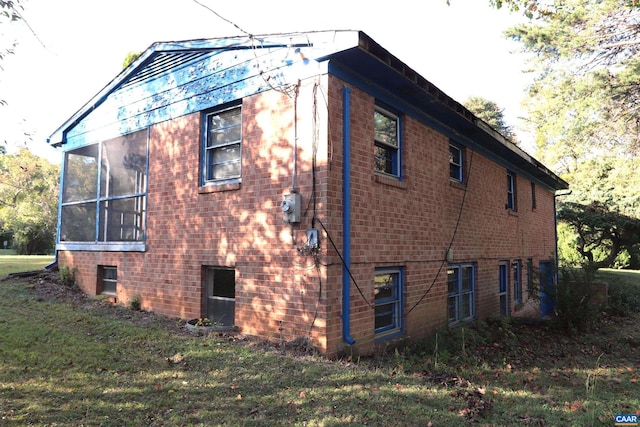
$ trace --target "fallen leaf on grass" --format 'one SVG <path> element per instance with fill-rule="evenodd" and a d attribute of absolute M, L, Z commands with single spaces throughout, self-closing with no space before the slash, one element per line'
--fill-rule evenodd
<path fill-rule="evenodd" d="M 584 410 L 584 406 L 582 402 L 576 400 L 571 403 L 567 402 L 564 403 L 564 409 L 567 411 L 573 412 L 582 411 Z"/>
<path fill-rule="evenodd" d="M 167 358 L 167 362 L 171 364 L 178 364 L 184 361 L 185 359 L 185 357 L 181 354 L 178 353 L 173 356 L 169 358 Z"/>

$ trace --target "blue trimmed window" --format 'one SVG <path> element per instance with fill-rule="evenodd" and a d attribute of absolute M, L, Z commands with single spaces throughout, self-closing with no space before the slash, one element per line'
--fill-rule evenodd
<path fill-rule="evenodd" d="M 507 199 L 506 208 L 513 211 L 517 211 L 516 182 L 516 176 L 512 171 L 507 171 L 506 177 L 507 179 Z"/>
<path fill-rule="evenodd" d="M 128 249 L 122 245 L 145 241 L 146 188 L 147 184 L 147 130 L 142 130 L 133 133 L 69 151 L 65 153 L 60 223 L 59 242 L 68 247 L 74 244 L 83 245 L 83 249 L 91 250 L 89 244 L 107 244 L 117 243 L 122 251 Z"/>
<path fill-rule="evenodd" d="M 450 173 L 451 179 L 457 182 L 462 183 L 464 179 L 464 175 L 463 171 L 464 167 L 463 160 L 463 149 L 458 145 L 450 142 L 449 149 Z"/>
<path fill-rule="evenodd" d="M 401 334 L 403 329 L 403 270 L 400 268 L 381 268 L 375 270 L 375 331 L 376 339 L 383 338 L 387 338 Z"/>
<path fill-rule="evenodd" d="M 449 265 L 447 272 L 448 294 L 448 315 L 449 323 L 453 325 L 458 323 L 473 320 L 476 314 L 475 305 L 475 264 L 461 264 L 459 265 Z"/>
<path fill-rule="evenodd" d="M 241 175 L 242 114 L 240 105 L 205 114 L 205 125 L 203 146 L 202 185 L 213 183 L 226 182 L 239 179 Z"/>
<path fill-rule="evenodd" d="M 374 168 L 376 172 L 400 178 L 400 121 L 397 115 L 376 106 L 374 113 Z"/>

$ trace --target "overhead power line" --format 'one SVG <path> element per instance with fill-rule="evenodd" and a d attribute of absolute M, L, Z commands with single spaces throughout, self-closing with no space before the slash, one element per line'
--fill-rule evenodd
<path fill-rule="evenodd" d="M 208 10 L 224 21 L 232 25 L 240 31 L 245 34 L 252 38 L 254 35 L 246 31 L 236 24 L 228 19 L 222 16 L 217 12 L 208 6 L 202 3 L 197 0 L 193 0 L 195 3 L 199 5 Z"/>

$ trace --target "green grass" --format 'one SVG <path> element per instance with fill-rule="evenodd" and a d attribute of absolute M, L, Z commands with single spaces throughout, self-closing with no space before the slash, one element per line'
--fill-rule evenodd
<path fill-rule="evenodd" d="M 630 285 L 636 285 L 640 286 L 640 271 L 636 270 L 629 270 L 607 269 L 599 269 L 598 272 L 598 277 L 606 281 L 613 282 L 618 282 Z"/>
<path fill-rule="evenodd" d="M 8 250 L 0 250 L 0 278 L 12 273 L 36 270 L 42 269 L 54 260 L 54 256 L 44 255 L 31 255 L 25 256 L 19 255 L 15 255 L 15 252 Z"/>
<path fill-rule="evenodd" d="M 45 287 L 37 280 L 8 280 L 0 284 L 0 425 L 147 426 L 253 425 L 260 426 L 418 425 L 453 426 L 473 422 L 477 425 L 611 426 L 614 414 L 640 411 L 640 386 L 638 380 L 640 361 L 640 317 L 604 318 L 599 329 L 589 334 L 568 335 L 547 325 L 522 325 L 500 320 L 474 327 L 439 333 L 437 347 L 433 339 L 378 357 L 366 359 L 353 356 L 331 361 L 293 349 L 286 350 L 238 335 L 213 335 L 197 337 L 184 333 L 179 320 L 134 311 L 78 296 L 60 298 L 60 287 Z"/>

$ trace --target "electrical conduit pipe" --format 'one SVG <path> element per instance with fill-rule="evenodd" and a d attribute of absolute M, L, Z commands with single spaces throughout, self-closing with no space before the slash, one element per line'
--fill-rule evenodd
<path fill-rule="evenodd" d="M 350 288 L 351 284 L 349 270 L 350 272 L 350 254 L 351 210 L 351 176 L 350 117 L 350 98 L 351 92 L 348 87 L 344 87 L 343 90 L 343 256 L 342 279 L 342 313 L 343 339 L 348 345 L 353 345 L 356 341 L 351 337 L 350 330 Z"/>

